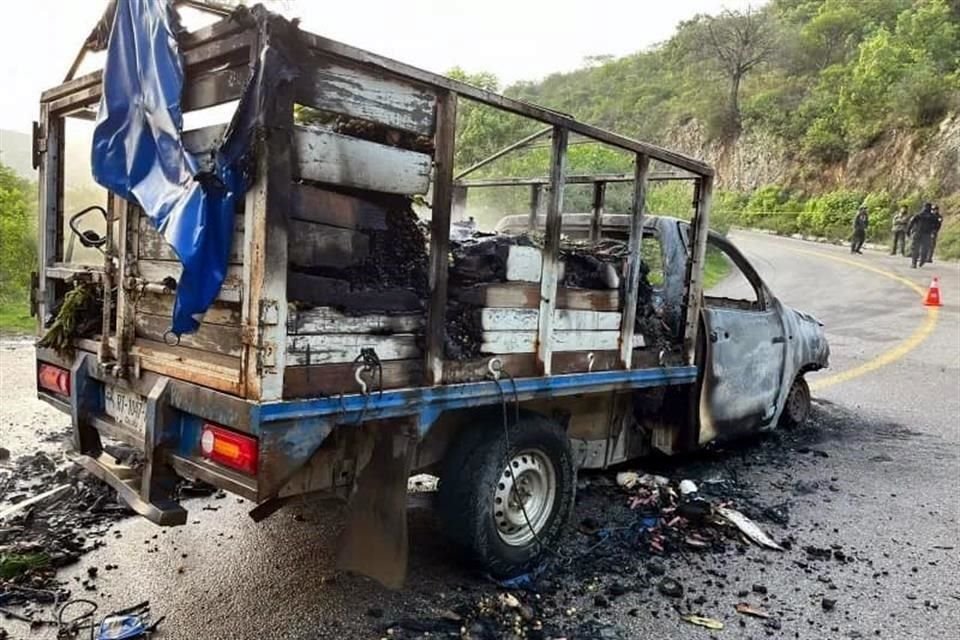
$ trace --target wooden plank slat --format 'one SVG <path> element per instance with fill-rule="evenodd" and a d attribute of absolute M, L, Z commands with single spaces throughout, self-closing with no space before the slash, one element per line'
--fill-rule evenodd
<path fill-rule="evenodd" d="M 284 398 L 288 399 L 338 395 L 342 393 L 355 393 L 361 391 L 354 377 L 357 365 L 353 363 L 342 363 L 308 366 L 288 366 L 284 373 Z M 419 359 L 382 361 L 382 389 L 392 389 L 419 386 L 423 380 L 423 362 Z M 371 393 L 380 389 L 380 375 L 374 374 L 370 388 Z"/>
<path fill-rule="evenodd" d="M 397 148 L 351 137 L 330 131 L 298 129 L 293 141 L 294 170 L 301 179 L 336 185 L 340 185 L 381 192 L 409 195 L 426 193 L 429 185 L 432 160 L 429 155 Z"/>
<path fill-rule="evenodd" d="M 413 66 L 321 36 L 301 31 L 300 37 L 304 44 L 311 48 L 377 67 L 393 75 L 421 82 L 437 88 L 442 88 L 484 104 L 545 123 L 563 127 L 571 132 L 633 152 L 646 154 L 659 161 L 705 176 L 712 176 L 715 172 L 709 165 L 684 155 L 676 153 L 655 145 L 635 140 L 580 122 L 565 114 L 478 88 Z"/>
<path fill-rule="evenodd" d="M 573 352 L 578 351 L 607 350 L 617 349 L 620 344 L 620 331 L 562 331 L 554 329 L 551 341 L 551 349 Z M 533 353 L 537 351 L 538 335 L 536 331 L 484 331 L 482 335 L 483 341 L 480 351 L 491 354 L 510 353 Z M 637 343 L 633 346 L 638 348 L 644 346 L 643 337 L 638 335 L 631 339 Z"/>
<path fill-rule="evenodd" d="M 141 215 L 139 222 L 139 256 L 144 259 L 161 260 L 178 260 L 172 248 L 145 215 Z M 231 241 L 231 245 L 228 263 L 238 265 L 243 263 L 243 215 L 239 214 L 235 216 L 234 232 Z"/>
<path fill-rule="evenodd" d="M 346 315 L 331 307 L 318 307 L 310 309 L 291 311 L 288 320 L 288 334 L 352 333 L 374 333 L 378 334 L 413 333 L 420 331 L 424 325 L 424 314 L 409 314 L 391 315 L 375 314 L 356 316 Z"/>
<path fill-rule="evenodd" d="M 403 289 L 393 289 L 382 291 L 352 291 L 347 281 L 290 271 L 287 277 L 287 297 L 289 301 L 307 304 L 313 306 L 334 307 L 340 309 L 348 309 L 353 313 L 385 313 L 422 311 L 423 303 L 414 292 Z"/>
<path fill-rule="evenodd" d="M 363 334 L 321 334 L 317 335 L 296 335 L 288 336 L 287 347 L 287 363 L 300 365 L 354 362 L 363 348 L 373 348 L 381 360 L 392 360 L 416 358 L 422 355 L 422 351 L 418 345 L 418 337 L 411 334 L 398 334 L 386 336 Z"/>
<path fill-rule="evenodd" d="M 358 264 L 368 257 L 370 241 L 369 236 L 357 231 L 329 226 L 324 224 L 292 219 L 289 223 L 289 237 L 288 257 L 290 264 L 301 268 L 324 267 L 345 267 Z"/>
<path fill-rule="evenodd" d="M 245 62 L 241 65 L 217 70 L 193 77 L 188 72 L 184 85 L 182 97 L 183 112 L 204 108 L 239 99 L 242 94 L 250 75 L 250 68 Z"/>
<path fill-rule="evenodd" d="M 235 395 L 242 394 L 240 372 L 240 359 L 224 355 L 200 351 L 183 346 L 172 346 L 143 338 L 136 338 L 131 352 L 140 358 L 140 365 L 142 369 L 190 382 Z"/>
<path fill-rule="evenodd" d="M 196 332 L 180 335 L 179 345 L 200 351 L 236 357 L 241 356 L 240 325 L 232 326 L 201 323 Z M 134 319 L 135 328 L 137 336 L 160 342 L 166 343 L 165 337 L 171 326 L 171 318 L 143 313 L 137 313 Z"/>
<path fill-rule="evenodd" d="M 596 351 L 562 352 L 553 352 L 554 375 L 595 371 L 613 370 L 619 368 L 619 352 L 615 350 Z M 444 383 L 449 384 L 489 379 L 488 365 L 490 360 L 490 356 L 466 361 L 444 361 Z M 503 370 L 515 378 L 538 376 L 536 358 L 533 353 L 523 353 L 521 354 L 505 354 L 496 356 L 502 361 Z M 594 356 L 592 364 L 588 356 L 591 352 Z"/>
<path fill-rule="evenodd" d="M 562 331 L 578 330 L 583 331 L 616 331 L 620 328 L 621 316 L 620 312 L 603 312 L 582 310 L 556 309 L 554 313 L 554 329 Z M 539 313 L 537 309 L 487 307 L 480 311 L 480 320 L 481 328 L 486 331 L 504 331 L 508 330 L 527 331 L 537 331 Z"/>
<path fill-rule="evenodd" d="M 427 136 L 432 135 L 434 128 L 434 108 L 436 94 L 423 86 L 382 74 L 373 68 L 333 61 L 327 56 L 313 55 L 303 65 L 304 72 L 298 80 L 296 88 L 296 102 L 327 111 L 342 114 L 378 123 Z"/>
<path fill-rule="evenodd" d="M 365 199 L 301 183 L 293 183 L 291 194 L 291 217 L 348 229 L 385 230 L 387 213 L 385 209 Z"/>
<path fill-rule="evenodd" d="M 232 59 L 247 60 L 249 47 L 252 40 L 252 34 L 248 32 L 230 35 L 243 28 L 241 24 L 231 21 L 229 25 L 224 22 L 210 25 L 217 28 L 212 30 L 205 28 L 194 33 L 202 36 L 194 39 L 194 34 L 188 34 L 182 44 L 184 55 L 184 63 L 189 77 L 191 70 L 203 68 L 219 62 Z M 97 70 L 73 79 L 46 91 L 41 96 L 41 102 L 49 102 L 52 112 L 72 107 L 84 102 L 95 103 L 99 100 L 102 87 L 102 70 Z"/>
<path fill-rule="evenodd" d="M 234 326 L 239 327 L 241 323 L 241 314 L 238 304 L 216 301 L 207 309 L 202 319 L 203 324 Z M 172 317 L 174 299 L 173 295 L 166 295 L 150 293 L 143 293 L 137 301 L 136 306 L 137 312 L 163 317 L 167 319 Z"/>
<path fill-rule="evenodd" d="M 160 283 L 167 277 L 173 277 L 178 283 L 182 273 L 182 265 L 177 261 L 146 260 L 140 259 L 137 264 L 137 269 L 141 278 L 151 283 Z M 227 269 L 226 277 L 217 298 L 219 300 L 231 302 L 236 302 L 240 301 L 243 279 L 242 267 L 235 265 L 230 265 Z"/>
<path fill-rule="evenodd" d="M 516 283 L 493 283 L 458 289 L 454 292 L 456 298 L 464 302 L 482 307 L 521 308 L 537 309 L 539 305 L 539 288 L 536 284 Z M 558 287 L 556 297 L 556 307 L 562 309 L 574 309 L 600 311 L 620 311 L 618 290 L 593 290 Z"/>

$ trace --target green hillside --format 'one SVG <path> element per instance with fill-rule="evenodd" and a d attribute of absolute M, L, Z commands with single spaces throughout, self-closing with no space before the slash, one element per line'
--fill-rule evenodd
<path fill-rule="evenodd" d="M 914 208 L 923 199 L 937 199 L 948 214 L 960 208 L 960 174 L 957 138 L 960 103 L 960 2 L 941 0 L 774 0 L 760 10 L 695 17 L 679 25 L 672 38 L 648 50 L 620 58 L 596 57 L 579 70 L 507 87 L 504 93 L 551 107 L 596 125 L 692 153 L 708 147 L 721 159 L 739 152 L 756 153 L 758 139 L 782 166 L 783 184 L 756 185 L 747 192 L 733 190 L 739 168 L 718 162 L 721 191 L 717 205 L 721 225 L 732 222 L 770 227 L 781 232 L 844 237 L 856 205 L 865 200 L 880 223 L 872 231 L 873 240 L 885 239 L 892 207 L 902 203 Z M 537 129 L 535 124 L 472 105 L 460 113 L 460 168 Z M 628 171 L 631 159 L 608 148 L 576 144 L 569 151 L 570 171 Z M 544 174 L 549 149 L 541 146 L 503 159 L 475 176 Z M 525 194 L 480 193 L 472 204 L 499 209 L 522 209 Z M 652 192 L 652 210 L 684 207 L 690 194 L 675 187 Z M 488 88 L 497 88 L 496 77 L 453 70 L 451 74 Z M 588 194 L 569 193 L 570 210 L 587 206 Z M 695 124 L 697 149 L 677 134 Z M 937 166 L 911 172 L 916 154 Z M 870 179 L 858 179 L 859 167 L 869 169 Z M 625 194 L 612 200 L 625 207 Z"/>

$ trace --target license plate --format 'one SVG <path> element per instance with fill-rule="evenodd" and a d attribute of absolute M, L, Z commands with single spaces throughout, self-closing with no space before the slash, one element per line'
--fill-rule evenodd
<path fill-rule="evenodd" d="M 105 385 L 105 410 L 107 414 L 121 424 L 137 428 L 141 432 L 146 432 L 146 415 L 147 403 L 146 398 L 130 391 L 112 386 Z"/>

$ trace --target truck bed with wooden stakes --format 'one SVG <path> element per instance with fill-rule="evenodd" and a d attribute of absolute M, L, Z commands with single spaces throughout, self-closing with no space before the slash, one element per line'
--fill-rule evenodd
<path fill-rule="evenodd" d="M 71 415 L 77 463 L 115 488 L 135 511 L 162 526 L 182 525 L 188 516 L 174 489 L 181 480 L 204 482 L 255 502 L 251 517 L 264 519 L 294 497 L 336 495 L 350 502 L 339 555 L 340 565 L 398 587 L 406 574 L 406 480 L 420 472 L 439 476 L 438 513 L 448 535 L 493 576 L 512 576 L 529 569 L 557 540 L 573 508 L 577 468 L 603 468 L 652 452 L 685 452 L 743 426 L 730 411 L 714 420 L 730 379 L 764 379 L 762 412 L 750 407 L 750 384 L 741 385 L 738 408 L 755 429 L 775 425 L 803 372 L 826 365 L 827 346 L 802 319 L 785 319 L 778 302 L 760 282 L 758 312 L 779 313 L 779 335 L 813 336 L 803 350 L 747 372 L 737 366 L 738 351 L 721 352 L 724 328 L 706 310 L 702 288 L 714 170 L 699 160 L 595 127 L 556 111 L 495 94 L 301 29 L 259 8 L 220 14 L 209 25 L 176 37 L 184 71 L 181 105 L 185 122 L 216 121 L 182 131 L 182 143 L 202 171 L 219 161 L 236 107 L 252 109 L 251 184 L 235 208 L 222 287 L 193 332 L 171 332 L 183 268 L 166 235 L 139 202 L 102 190 L 103 219 L 88 223 L 65 204 L 64 151 L 77 124 L 95 122 L 106 80 L 104 70 L 73 76 L 42 94 L 34 157 L 40 171 L 40 260 L 33 300 L 40 335 L 48 331 L 71 292 L 84 287 L 100 305 L 85 333 L 70 336 L 67 348 L 37 347 L 38 396 Z M 455 171 L 458 107 L 469 101 L 539 123 L 538 132 L 460 172 Z M 470 217 L 470 195 L 480 189 L 529 188 L 529 211 L 504 211 L 499 233 L 456 235 Z M 610 146 L 633 160 L 629 174 L 570 175 L 566 155 L 571 141 Z M 550 145 L 550 163 L 538 178 L 489 177 L 494 160 L 536 142 Z M 648 215 L 645 199 L 650 186 L 664 180 L 687 181 L 691 210 L 668 217 Z M 263 60 L 285 47 L 298 52 L 290 76 L 251 108 Z M 496 278 L 467 282 L 458 268 L 490 266 L 469 252 L 487 242 L 496 242 Z M 594 190 L 590 212 L 564 211 L 566 185 L 586 185 Z M 576 286 L 574 253 L 602 264 L 596 286 Z M 626 211 L 606 211 L 605 186 L 624 182 L 632 194 Z M 114 441 L 136 449 L 138 463 L 120 462 L 106 451 Z"/>

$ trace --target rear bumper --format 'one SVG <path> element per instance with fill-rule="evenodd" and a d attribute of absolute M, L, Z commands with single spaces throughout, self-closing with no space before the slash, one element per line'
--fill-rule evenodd
<path fill-rule="evenodd" d="M 132 468 L 118 465 L 108 454 L 103 453 L 98 456 L 80 455 L 73 460 L 78 464 L 116 490 L 120 499 L 138 514 L 161 526 L 178 526 L 186 523 L 187 511 L 178 503 L 171 499 L 155 499 L 148 501 L 143 499 L 140 490 L 142 478 L 137 478 Z"/>
<path fill-rule="evenodd" d="M 176 526 L 186 523 L 187 511 L 175 500 L 176 486 L 181 479 L 199 480 L 254 501 L 259 499 L 258 477 L 244 475 L 204 459 L 199 449 L 200 433 L 204 422 L 213 421 L 233 429 L 245 430 L 249 428 L 250 404 L 232 397 L 150 373 L 135 380 L 116 380 L 99 371 L 94 354 L 79 352 L 72 364 L 59 360 L 55 365 L 70 368 L 70 398 L 39 390 L 39 398 L 70 415 L 75 462 L 116 490 L 121 500 L 137 513 L 162 526 Z M 105 410 L 105 390 L 108 385 L 119 386 L 144 398 L 146 403 L 145 425 L 132 426 L 115 420 Z M 121 464 L 105 450 L 106 438 L 132 447 L 139 454 L 133 466 Z M 46 360 L 38 353 L 38 363 Z"/>

